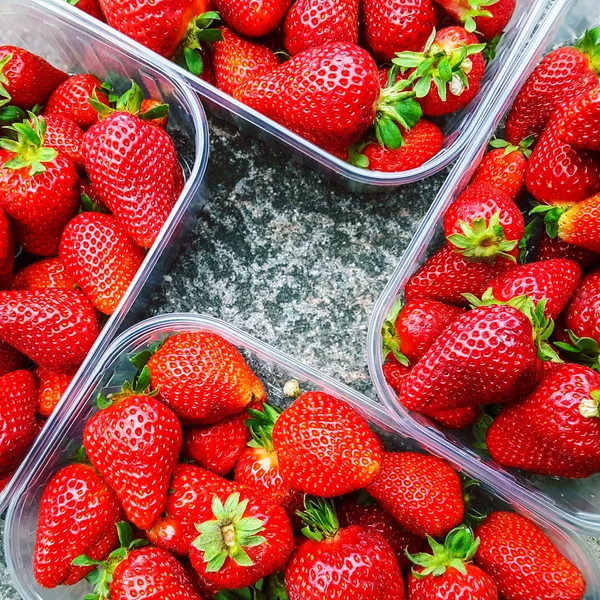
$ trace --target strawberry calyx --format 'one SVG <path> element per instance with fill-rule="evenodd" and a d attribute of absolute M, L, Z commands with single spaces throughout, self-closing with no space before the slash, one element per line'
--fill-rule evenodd
<path fill-rule="evenodd" d="M 53 148 L 44 147 L 46 128 L 46 122 L 44 118 L 36 116 L 33 112 L 28 112 L 29 118 L 21 123 L 17 123 L 4 128 L 16 134 L 17 139 L 0 138 L 0 147 L 16 155 L 3 164 L 3 168 L 15 170 L 29 167 L 29 175 L 34 176 L 47 170 L 44 163 L 51 162 L 58 156 L 58 152 Z"/>
<path fill-rule="evenodd" d="M 219 41 L 223 41 L 223 35 L 220 29 L 212 27 L 214 21 L 220 20 L 220 16 L 218 12 L 214 11 L 208 11 L 193 19 L 190 23 L 182 46 L 185 65 L 191 73 L 197 76 L 201 76 L 204 69 L 202 54 L 203 44 L 207 44 L 210 47 L 212 43 Z"/>
<path fill-rule="evenodd" d="M 6 88 L 10 83 L 8 79 L 4 73 L 4 69 L 13 57 L 13 53 L 8 53 L 4 58 L 0 60 L 0 107 L 1 107 L 9 103 L 12 99 L 11 95 Z"/>
<path fill-rule="evenodd" d="M 480 538 L 475 538 L 471 529 L 465 526 L 460 526 L 449 532 L 445 539 L 444 544 L 440 544 L 430 536 L 426 536 L 433 554 L 421 553 L 413 554 L 406 552 L 408 558 L 416 565 L 423 568 L 419 570 L 413 568 L 412 573 L 416 579 L 423 579 L 429 576 L 437 577 L 444 574 L 448 568 L 453 568 L 466 575 L 465 563 L 471 562 L 480 545 Z"/>
<path fill-rule="evenodd" d="M 264 529 L 262 520 L 250 517 L 243 517 L 249 502 L 247 498 L 241 501 L 239 491 L 230 495 L 223 504 L 216 494 L 212 501 L 212 512 L 216 519 L 194 525 L 200 534 L 192 543 L 195 548 L 203 552 L 207 572 L 219 572 L 229 557 L 241 567 L 251 567 L 254 563 L 244 548 L 259 546 L 265 543 L 266 539 L 259 535 Z"/>
<path fill-rule="evenodd" d="M 464 517 L 464 524 L 473 530 L 483 522 L 489 515 L 493 508 L 491 505 L 491 499 L 484 491 L 478 481 L 468 478 L 463 481 L 463 496 L 465 508 Z"/>
<path fill-rule="evenodd" d="M 248 442 L 248 446 L 254 448 L 264 448 L 268 453 L 273 453 L 274 449 L 272 437 L 273 428 L 282 411 L 266 403 L 262 403 L 263 412 L 252 408 L 246 409 L 250 417 L 245 423 L 250 432 L 252 439 Z"/>
<path fill-rule="evenodd" d="M 528 245 L 530 240 L 534 234 L 536 230 L 536 220 L 534 219 L 525 225 L 524 233 L 518 245 L 519 251 L 518 262 L 523 265 L 526 261 L 528 249 Z"/>
<path fill-rule="evenodd" d="M 136 375 L 131 381 L 125 381 L 120 391 L 111 394 L 107 397 L 101 393 L 97 396 L 97 406 L 101 411 L 127 398 L 135 395 L 154 396 L 158 393 L 158 390 L 152 390 L 151 385 L 151 375 L 149 369 L 146 364 Z"/>
<path fill-rule="evenodd" d="M 591 66 L 596 73 L 600 73 L 600 26 L 586 31 L 583 37 L 578 42 L 576 45 L 577 48 L 589 57 Z"/>
<path fill-rule="evenodd" d="M 547 234 L 550 238 L 554 239 L 558 236 L 559 230 L 559 221 L 563 214 L 568 211 L 568 207 L 563 207 L 540 204 L 532 209 L 530 212 L 531 215 L 539 214 L 544 215 L 544 221 Z"/>
<path fill-rule="evenodd" d="M 497 48 L 504 34 L 500 33 L 492 39 L 487 41 L 486 48 L 482 52 L 482 56 L 486 64 L 487 65 L 496 58 Z"/>
<path fill-rule="evenodd" d="M 597 341 L 592 338 L 586 337 L 580 337 L 570 330 L 565 330 L 570 339 L 570 343 L 558 341 L 554 343 L 559 349 L 569 355 L 569 360 L 585 365 L 600 373 L 600 346 Z"/>
<path fill-rule="evenodd" d="M 325 538 L 332 538 L 336 536 L 340 528 L 335 505 L 332 500 L 319 497 L 311 497 L 306 495 L 304 499 L 304 511 L 297 511 L 297 514 L 301 519 L 305 525 L 302 530 L 302 534 L 307 538 L 314 541 L 321 541 Z"/>
<path fill-rule="evenodd" d="M 390 353 L 395 357 L 398 362 L 404 366 L 409 367 L 410 363 L 409 359 L 403 354 L 400 348 L 400 341 L 397 334 L 395 325 L 399 314 L 404 306 L 402 300 L 398 297 L 387 316 L 382 327 L 382 336 L 383 354 L 384 360 L 388 357 Z"/>
<path fill-rule="evenodd" d="M 579 406 L 579 411 L 582 416 L 586 418 L 600 418 L 600 389 L 590 391 L 590 397 L 582 400 Z"/>
<path fill-rule="evenodd" d="M 515 152 L 519 152 L 528 159 L 530 157 L 532 152 L 531 147 L 534 141 L 535 137 L 532 135 L 523 139 L 518 145 L 512 144 L 504 139 L 496 138 L 490 141 L 489 144 L 492 148 L 499 149 L 504 149 L 504 156 L 507 156 Z"/>
<path fill-rule="evenodd" d="M 260 580 L 254 585 L 244 588 L 232 590 L 222 590 L 217 593 L 213 600 L 289 600 L 284 581 L 284 576 L 282 572 L 278 572 Z"/>
<path fill-rule="evenodd" d="M 500 0 L 468 0 L 469 8 L 461 11 L 460 15 L 460 19 L 463 23 L 466 30 L 471 33 L 476 32 L 477 28 L 475 20 L 476 17 L 493 17 L 493 14 L 486 8 L 494 5 Z"/>

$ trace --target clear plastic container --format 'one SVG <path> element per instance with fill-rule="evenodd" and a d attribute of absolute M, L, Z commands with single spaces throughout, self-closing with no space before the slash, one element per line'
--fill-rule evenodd
<path fill-rule="evenodd" d="M 518 0 L 515 12 L 498 47 L 496 59 L 490 64 L 477 97 L 464 109 L 456 112 L 443 122 L 445 141 L 442 151 L 434 158 L 418 168 L 401 173 L 383 173 L 357 168 L 337 158 L 236 100 L 178 66 L 174 67 L 180 76 L 201 95 L 209 110 L 218 116 L 233 122 L 243 130 L 250 133 L 270 145 L 292 154 L 296 160 L 323 172 L 330 178 L 357 192 L 388 192 L 402 185 L 419 181 L 438 172 L 457 159 L 475 136 L 485 120 L 487 111 L 493 106 L 494 99 L 513 70 L 521 70 L 520 56 L 537 28 L 550 29 L 564 7 L 566 0 Z M 167 60 L 155 54 L 157 64 L 166 64 Z M 63 4 L 65 0 L 53 0 Z"/>
<path fill-rule="evenodd" d="M 560 30 L 550 37 L 541 30 L 532 40 L 525 68 L 509 81 L 493 112 L 488 114 L 489 126 L 481 131 L 472 146 L 468 148 L 453 169 L 388 283 L 378 300 L 371 318 L 368 337 L 368 357 L 370 373 L 377 393 L 404 434 L 414 438 L 435 454 L 455 461 L 476 479 L 486 482 L 503 495 L 514 498 L 532 511 L 547 515 L 555 522 L 589 535 L 600 535 L 600 474 L 584 480 L 573 480 L 536 476 L 506 470 L 485 454 L 472 448 L 471 432 L 459 433 L 444 430 L 422 415 L 411 412 L 400 404 L 392 388 L 386 383 L 382 369 L 383 362 L 381 328 L 393 304 L 402 293 L 407 281 L 426 259 L 443 245 L 443 218 L 448 208 L 469 182 L 485 151 L 490 137 L 506 114 L 523 83 L 545 52 L 558 46 L 574 42 L 590 27 L 600 24 L 600 3 L 596 0 L 573 0 L 568 4 L 569 8 L 560 24 Z"/>
<path fill-rule="evenodd" d="M 170 105 L 169 131 L 175 140 L 186 180 L 186 185 L 170 216 L 117 309 L 105 325 L 61 403 L 49 420 L 48 427 L 62 419 L 64 410 L 78 390 L 83 379 L 121 327 L 135 323 L 136 314 L 143 304 L 135 302 L 138 297 L 147 297 L 153 285 L 158 283 L 178 249 L 179 236 L 192 225 L 202 202 L 201 185 L 208 158 L 208 128 L 205 114 L 195 94 L 188 89 L 163 65 L 155 65 L 153 55 L 142 48 L 133 48 L 127 39 L 116 37 L 110 29 L 100 30 L 95 20 L 79 18 L 81 11 L 64 10 L 64 6 L 38 0 L 0 0 L 0 43 L 23 47 L 47 59 L 57 67 L 71 73 L 90 72 L 115 84 L 117 90 L 132 79 L 136 80 L 148 95 Z M 6 510 L 17 474 L 0 494 L 0 512 Z M 34 454 L 43 450 L 37 439 L 30 452 Z"/>
<path fill-rule="evenodd" d="M 82 442 L 82 433 L 85 423 L 96 410 L 95 400 L 98 393 L 116 391 L 125 378 L 130 378 L 134 371 L 127 358 L 154 342 L 171 334 L 184 331 L 210 331 L 221 335 L 239 348 L 264 383 L 270 403 L 284 407 L 293 402 L 282 394 L 283 384 L 293 377 L 299 381 L 302 391 L 321 390 L 347 402 L 360 412 L 382 436 L 389 450 L 416 449 L 414 441 L 400 438 L 388 413 L 379 405 L 358 393 L 233 327 L 211 317 L 186 314 L 173 314 L 153 318 L 138 324 L 119 336 L 97 363 L 93 371 L 80 388 L 79 394 L 65 421 L 44 432 L 45 454 L 29 462 L 19 482 L 19 490 L 8 511 L 5 533 L 5 552 L 11 576 L 23 600 L 80 599 L 88 586 L 83 582 L 74 587 L 45 590 L 36 584 L 32 571 L 32 557 L 40 496 L 45 485 L 57 470 L 69 462 L 69 458 Z M 569 535 L 555 527 L 549 519 L 532 515 L 517 504 L 514 509 L 536 520 L 552 538 L 562 553 L 581 569 L 589 586 L 585 598 L 590 600 L 600 598 L 600 563 L 582 537 Z"/>

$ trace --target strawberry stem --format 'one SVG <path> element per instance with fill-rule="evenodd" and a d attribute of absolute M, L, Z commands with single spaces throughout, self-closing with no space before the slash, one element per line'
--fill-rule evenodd
<path fill-rule="evenodd" d="M 194 75 L 201 76 L 204 69 L 202 55 L 203 45 L 211 47 L 212 43 L 224 40 L 221 29 L 212 27 L 214 21 L 221 19 L 219 13 L 215 11 L 208 11 L 193 19 L 190 24 L 183 45 L 183 56 L 185 61 L 185 65 Z"/>
<path fill-rule="evenodd" d="M 272 437 L 273 428 L 282 411 L 265 403 L 262 404 L 263 411 L 250 408 L 246 410 L 251 417 L 245 423 L 251 433 L 252 439 L 247 445 L 254 448 L 264 448 L 270 453 L 274 452 Z"/>
<path fill-rule="evenodd" d="M 305 511 L 297 511 L 297 515 L 301 518 L 305 525 L 302 532 L 305 537 L 314 541 L 322 541 L 324 537 L 328 538 L 332 538 L 336 536 L 339 530 L 339 523 L 334 502 L 330 499 L 326 499 L 318 497 L 311 497 L 306 495 L 304 499 Z"/>

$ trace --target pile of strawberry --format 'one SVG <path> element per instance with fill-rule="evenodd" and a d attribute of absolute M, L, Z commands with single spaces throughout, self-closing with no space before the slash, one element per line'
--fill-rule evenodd
<path fill-rule="evenodd" d="M 446 212 L 443 223 L 446 242 L 410 279 L 404 289 L 405 304 L 397 303 L 383 327 L 386 378 L 402 404 L 453 430 L 473 426 L 477 444 L 503 465 L 538 474 L 582 479 L 600 472 L 600 188 L 600 49 L 598 28 L 588 32 L 576 46 L 555 49 L 537 66 L 520 92 L 506 123 L 507 142 L 495 140 L 496 148 L 485 155 L 472 181 Z M 525 209 L 524 187 L 536 205 L 529 211 L 535 219 L 526 226 L 521 209 Z M 533 250 L 527 248 L 541 214 L 546 224 Z"/>
<path fill-rule="evenodd" d="M 107 86 L 91 74 L 68 75 L 32 53 L 13 46 L 0 46 L 0 390 L 3 400 L 0 406 L 0 477 L 5 483 L 27 450 L 46 417 L 50 415 L 99 334 L 102 315 L 112 315 L 144 259 L 145 249 L 151 246 L 183 188 L 183 177 L 173 142 L 165 130 L 167 106 L 144 98 L 141 89 L 135 83 L 122 98 L 114 98 Z M 36 369 L 27 370 L 31 360 Z"/>
<path fill-rule="evenodd" d="M 97 6 L 89 0 L 81 0 L 77 5 L 95 15 L 102 12 L 110 25 L 167 58 L 171 58 L 240 101 L 329 152 L 360 167 L 379 171 L 396 172 L 416 168 L 436 156 L 445 140 L 439 127 L 431 119 L 463 109 L 477 95 L 488 59 L 515 10 L 516 0 L 303 0 L 187 0 L 97 0 Z M 212 27 L 219 19 L 224 23 L 220 28 Z"/>
<path fill-rule="evenodd" d="M 138 373 L 120 392 L 98 398 L 99 409 L 85 425 L 79 461 L 62 468 L 49 482 L 41 497 L 33 563 L 35 578 L 44 587 L 72 585 L 86 577 L 96 590 L 88 599 L 201 600 L 243 598 L 278 600 L 373 600 L 424 600 L 468 598 L 472 600 L 581 599 L 585 592 L 585 579 L 536 525 L 522 516 L 502 511 L 480 516 L 475 531 L 463 523 L 470 512 L 458 474 L 439 458 L 412 452 L 388 452 L 364 419 L 347 403 L 317 390 L 300 394 L 298 382 L 288 382 L 283 390 L 298 397 L 284 412 L 266 402 L 265 388 L 235 346 L 213 332 L 178 333 L 130 358 Z"/>

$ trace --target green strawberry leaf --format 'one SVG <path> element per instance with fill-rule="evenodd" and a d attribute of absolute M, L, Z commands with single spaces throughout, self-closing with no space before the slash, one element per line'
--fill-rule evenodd
<path fill-rule="evenodd" d="M 400 148 L 403 144 L 403 138 L 399 128 L 389 117 L 381 117 L 376 124 L 376 135 L 382 146 L 387 147 L 393 150 Z"/>
<path fill-rule="evenodd" d="M 185 62 L 188 69 L 191 73 L 199 77 L 203 74 L 204 67 L 203 60 L 201 55 L 196 49 L 185 47 L 184 52 Z"/>

